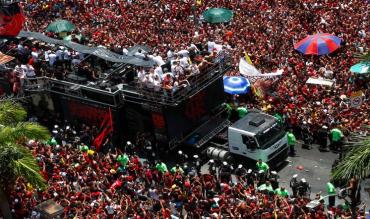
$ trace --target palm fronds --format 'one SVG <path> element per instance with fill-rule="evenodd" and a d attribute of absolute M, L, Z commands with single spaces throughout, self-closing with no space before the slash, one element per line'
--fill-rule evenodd
<path fill-rule="evenodd" d="M 358 136 L 354 136 L 350 142 L 346 143 L 347 152 L 344 158 L 339 163 L 334 170 L 331 177 L 335 180 L 349 180 L 355 176 L 359 178 L 367 178 L 370 174 L 370 136 L 364 137 Z"/>
<path fill-rule="evenodd" d="M 0 128 L 0 144 L 6 142 L 17 141 L 24 138 L 29 139 L 44 140 L 48 140 L 50 135 L 49 136 L 49 132 L 46 128 L 39 125 L 35 123 L 27 122 L 18 122 L 14 127 L 10 126 L 6 126 L 2 128 Z"/>
<path fill-rule="evenodd" d="M 24 109 L 20 104 L 9 101 L 5 101 L 0 104 L 0 124 L 4 126 L 13 124 L 19 122 L 24 121 L 27 115 L 27 113 Z"/>

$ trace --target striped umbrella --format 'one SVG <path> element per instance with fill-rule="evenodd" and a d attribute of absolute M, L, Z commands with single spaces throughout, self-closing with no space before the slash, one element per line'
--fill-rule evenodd
<path fill-rule="evenodd" d="M 249 92 L 250 90 L 250 83 L 247 79 L 243 77 L 229 76 L 225 76 L 224 79 L 224 90 L 226 93 L 233 94 L 245 94 Z"/>
<path fill-rule="evenodd" d="M 294 45 L 294 49 L 295 49 L 304 54 L 309 55 L 325 55 L 330 53 L 334 51 L 340 47 L 341 39 L 337 37 L 330 34 L 324 33 L 319 33 L 321 34 L 310 35 L 300 41 L 296 44 Z"/>
<path fill-rule="evenodd" d="M 359 74 L 366 74 L 370 73 L 370 62 L 361 62 L 359 63 L 358 63 L 352 66 L 350 69 L 351 72 Z"/>

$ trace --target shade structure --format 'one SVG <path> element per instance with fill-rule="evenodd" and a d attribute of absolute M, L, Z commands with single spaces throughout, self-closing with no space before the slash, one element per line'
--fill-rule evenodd
<path fill-rule="evenodd" d="M 249 92 L 250 92 L 250 83 L 247 78 L 241 77 L 231 76 L 228 76 L 224 77 L 224 90 L 226 93 L 233 94 L 245 94 Z"/>
<path fill-rule="evenodd" d="M 206 22 L 211 23 L 223 23 L 230 22 L 233 16 L 233 14 L 232 10 L 227 9 L 223 8 L 211 8 L 203 12 L 203 17 Z"/>
<path fill-rule="evenodd" d="M 340 47 L 341 39 L 333 35 L 325 33 L 319 33 L 321 34 L 310 35 L 300 41 L 296 44 L 294 46 L 295 49 L 300 52 L 307 55 L 325 55 L 331 53 Z"/>
<path fill-rule="evenodd" d="M 50 24 L 49 24 L 46 30 L 48 32 L 60 33 L 63 32 L 72 32 L 75 28 L 75 26 L 70 22 L 66 20 L 57 20 Z"/>
<path fill-rule="evenodd" d="M 354 65 L 350 68 L 350 71 L 357 74 L 366 74 L 370 73 L 370 62 L 361 62 L 359 63 L 358 63 Z"/>

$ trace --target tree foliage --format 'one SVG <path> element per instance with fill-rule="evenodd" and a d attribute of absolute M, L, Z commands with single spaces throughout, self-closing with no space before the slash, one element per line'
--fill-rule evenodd
<path fill-rule="evenodd" d="M 363 137 L 358 134 L 356 134 L 351 137 L 351 140 L 344 145 L 345 156 L 339 163 L 334 170 L 331 177 L 335 180 L 342 180 L 349 181 L 352 177 L 365 178 L 370 175 L 370 136 Z"/>
<path fill-rule="evenodd" d="M 46 140 L 50 138 L 48 130 L 44 127 L 36 123 L 24 122 L 27 115 L 26 111 L 20 104 L 9 101 L 0 102 L 0 189 L 7 190 L 13 185 L 17 177 L 22 177 L 34 186 L 41 188 L 45 187 L 45 182 L 40 173 L 40 169 L 31 151 L 23 145 L 30 139 L 41 140 Z"/>

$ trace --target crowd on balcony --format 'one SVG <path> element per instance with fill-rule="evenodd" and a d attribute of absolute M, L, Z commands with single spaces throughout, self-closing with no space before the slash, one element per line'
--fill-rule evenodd
<path fill-rule="evenodd" d="M 305 180 L 301 180 L 300 186 L 294 194 L 289 194 L 288 189 L 279 185 L 278 177 L 265 163 L 258 161 L 252 173 L 241 165 L 235 166 L 225 163 L 216 166 L 211 160 L 209 170 L 200 170 L 200 166 L 196 162 L 198 157 L 187 158 L 185 154 L 178 152 L 178 163 L 171 167 L 155 157 L 144 160 L 138 157 L 150 144 L 145 136 L 139 136 L 136 142 L 128 142 L 123 150 L 105 145 L 107 153 L 97 153 L 94 147 L 89 145 L 88 134 L 93 130 L 87 126 L 76 127 L 68 125 L 53 127 L 53 138 L 47 142 L 41 142 L 29 141 L 27 145 L 34 153 L 48 187 L 45 191 L 33 187 L 19 178 L 11 195 L 11 208 L 14 218 L 28 218 L 35 219 L 40 217 L 40 213 L 36 207 L 40 203 L 49 200 L 53 200 L 65 210 L 60 214 L 60 218 L 85 218 L 89 219 L 108 218 L 210 218 L 214 219 L 231 218 L 351 218 L 351 211 L 347 202 L 344 204 L 332 205 L 327 210 L 325 201 L 321 201 L 316 207 L 309 207 L 305 206 L 312 200 L 319 200 L 322 194 L 310 194 L 305 185 L 309 185 Z M 357 213 L 359 218 L 365 218 L 364 209 L 360 208 Z M 253 172 L 259 173 L 258 177 Z"/>

